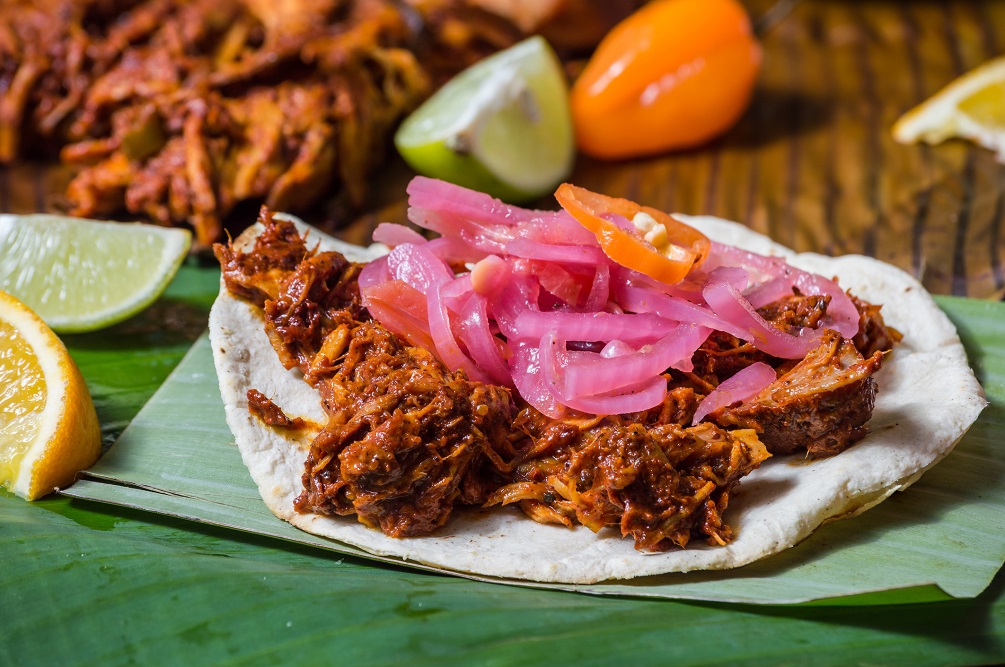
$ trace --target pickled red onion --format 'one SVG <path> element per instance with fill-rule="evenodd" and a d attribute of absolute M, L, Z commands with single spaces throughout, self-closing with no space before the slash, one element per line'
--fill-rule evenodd
<path fill-rule="evenodd" d="M 454 279 L 454 274 L 450 267 L 441 259 L 431 253 L 425 245 L 405 244 L 393 249 L 387 257 L 387 267 L 391 276 L 404 282 L 424 293 L 432 287 Z"/>
<path fill-rule="evenodd" d="M 712 330 L 692 324 L 680 324 L 653 343 L 644 345 L 632 353 L 608 357 L 592 352 L 570 352 L 562 379 L 556 383 L 560 396 L 567 398 L 579 395 L 596 395 L 640 383 L 660 375 L 670 368 L 686 371 L 693 369 L 691 358 Z"/>
<path fill-rule="evenodd" d="M 435 346 L 429 328 L 426 300 L 422 293 L 400 280 L 389 280 L 361 290 L 364 305 L 372 317 L 396 334 L 407 340 L 410 344 L 432 350 Z"/>
<path fill-rule="evenodd" d="M 730 282 L 730 276 L 716 277 L 714 271 L 703 292 L 707 302 L 717 316 L 744 330 L 744 334 L 739 337 L 752 343 L 756 348 L 773 356 L 785 359 L 802 359 L 817 345 L 817 336 L 795 336 L 782 331 L 762 318 L 744 298 L 734 284 Z"/>
<path fill-rule="evenodd" d="M 519 333 L 519 338 L 539 339 L 550 330 L 557 330 L 567 332 L 578 332 L 572 340 L 608 341 L 615 340 L 645 342 L 652 342 L 662 337 L 663 333 L 677 323 L 652 314 L 618 314 L 606 312 L 545 312 L 526 310 L 517 316 L 515 326 Z"/>
<path fill-rule="evenodd" d="M 451 321 L 450 312 L 444 302 L 443 289 L 445 282 L 430 285 L 426 294 L 430 333 L 432 337 L 437 355 L 443 363 L 453 370 L 463 370 L 470 379 L 486 383 L 491 381 L 487 373 L 477 366 L 471 358 L 461 348 L 454 334 L 454 327 Z"/>
<path fill-rule="evenodd" d="M 392 279 L 388 269 L 387 256 L 382 256 L 368 263 L 362 268 L 358 277 L 358 283 L 362 293 L 368 288 L 384 283 Z"/>
<path fill-rule="evenodd" d="M 584 312 L 598 312 L 602 311 L 607 307 L 610 297 L 610 289 L 611 277 L 608 263 L 605 260 L 597 265 L 591 287 L 583 306 Z"/>
<path fill-rule="evenodd" d="M 773 278 L 753 287 L 744 292 L 744 296 L 754 309 L 760 308 L 768 304 L 786 297 L 793 295 L 792 285 L 789 281 L 782 278 Z"/>
<path fill-rule="evenodd" d="M 562 263 L 597 265 L 603 261 L 603 252 L 598 248 L 586 246 L 548 244 L 521 237 L 514 239 L 507 244 L 506 253 L 516 257 Z"/>
<path fill-rule="evenodd" d="M 651 374 L 639 381 L 612 388 L 597 384 L 601 391 L 569 391 L 568 383 L 569 377 L 579 366 L 568 358 L 588 353 L 570 353 L 565 348 L 565 341 L 553 330 L 543 336 L 538 349 L 542 384 L 550 393 L 556 405 L 562 405 L 583 412 L 595 414 L 621 414 L 646 410 L 660 404 L 667 394 L 667 385 L 660 373 Z M 600 358 L 606 361 L 624 358 L 620 356 L 611 358 Z"/>
<path fill-rule="evenodd" d="M 406 243 L 419 244 L 424 244 L 427 240 L 420 233 L 406 226 L 392 223 L 382 222 L 374 230 L 372 236 L 374 242 L 383 243 L 388 246 L 393 247 Z"/>
<path fill-rule="evenodd" d="M 825 295 L 830 297 L 824 320 L 824 327 L 838 331 L 844 338 L 852 338 L 858 333 L 859 313 L 851 299 L 834 280 L 796 268 L 787 263 L 781 257 L 771 257 L 719 243 L 712 243 L 712 249 L 719 262 L 734 266 L 748 266 L 756 269 L 768 276 L 785 280 L 805 295 Z"/>
<path fill-rule="evenodd" d="M 580 396 L 569 400 L 566 405 L 576 410 L 590 414 L 606 415 L 639 412 L 652 408 L 662 403 L 667 394 L 667 382 L 660 375 L 652 378 L 614 393 Z"/>
<path fill-rule="evenodd" d="M 543 414 L 556 419 L 562 418 L 566 413 L 566 409 L 554 396 L 546 385 L 545 375 L 541 372 L 540 351 L 539 344 L 517 343 L 509 362 L 514 385 L 522 398 Z"/>
<path fill-rule="evenodd" d="M 776 379 L 776 373 L 770 366 L 762 362 L 755 362 L 721 383 L 700 402 L 693 418 L 692 425 L 696 425 L 707 415 L 723 407 L 745 401 L 755 396 Z"/>
<path fill-rule="evenodd" d="M 508 351 L 506 344 L 494 336 L 487 310 L 487 301 L 483 295 L 474 294 L 461 309 L 460 328 L 459 337 L 464 344 L 472 360 L 491 377 L 493 383 L 505 386 L 513 386 L 513 381 L 504 354 L 504 350 Z"/>
<path fill-rule="evenodd" d="M 693 355 L 714 329 L 736 337 L 779 359 L 800 359 L 816 345 L 820 331 L 809 329 L 794 335 L 775 327 L 757 313 L 757 308 L 795 293 L 826 296 L 830 299 L 822 324 L 851 338 L 857 331 L 859 316 L 853 302 L 832 280 L 791 267 L 782 260 L 715 243 L 708 262 L 677 285 L 663 284 L 612 262 L 601 250 L 596 239 L 565 212 L 534 211 L 503 204 L 485 195 L 432 179 L 415 178 L 409 186 L 409 219 L 421 228 L 441 235 L 429 241 L 409 227 L 381 224 L 374 239 L 395 247 L 389 255 L 364 267 L 358 280 L 364 304 L 374 317 L 411 342 L 432 350 L 451 370 L 463 370 L 471 379 L 514 387 L 527 402 L 551 417 L 562 417 L 570 410 L 602 414 L 634 413 L 657 406 L 665 399 L 667 369 L 691 370 Z M 700 404 L 698 420 L 719 407 L 750 397 L 774 378 L 774 369 L 758 362 L 725 381 Z"/>
<path fill-rule="evenodd" d="M 474 221 L 494 224 L 513 225 L 528 220 L 538 212 L 529 210 L 506 204 L 486 194 L 468 189 L 450 185 L 445 182 L 416 175 L 405 189 L 409 196 L 409 205 L 411 209 L 425 209 L 460 216 Z"/>

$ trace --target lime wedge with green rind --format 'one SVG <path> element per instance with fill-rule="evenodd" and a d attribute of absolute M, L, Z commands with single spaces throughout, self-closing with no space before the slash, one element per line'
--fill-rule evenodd
<path fill-rule="evenodd" d="M 53 330 L 64 333 L 91 331 L 123 321 L 151 304 L 163 291 L 188 253 L 192 236 L 187 230 L 134 223 L 101 222 L 47 214 L 24 215 L 2 214 L 0 218 L 0 289 L 14 296 L 35 311 Z"/>
<path fill-rule="evenodd" d="M 527 39 L 476 64 L 456 76 L 404 121 L 395 136 L 395 145 L 406 161 L 419 173 L 485 192 L 508 201 L 529 201 L 550 193 L 569 175 L 574 161 L 575 147 L 568 98 L 568 83 L 557 56 L 545 40 L 539 36 Z"/>

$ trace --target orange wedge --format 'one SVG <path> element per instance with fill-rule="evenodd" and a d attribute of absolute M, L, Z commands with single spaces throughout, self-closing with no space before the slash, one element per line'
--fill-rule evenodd
<path fill-rule="evenodd" d="M 0 485 L 29 500 L 34 500 L 71 484 L 79 471 L 93 464 L 100 454 L 101 440 L 100 428 L 93 403 L 81 374 L 61 341 L 35 313 L 9 294 L 0 291 Z"/>
<path fill-rule="evenodd" d="M 995 151 L 998 161 L 1005 163 L 1005 56 L 1001 56 L 983 64 L 959 77 L 923 103 L 905 113 L 892 128 L 893 137 L 899 142 L 907 144 L 919 141 L 936 144 L 951 138 L 962 138 L 971 140 L 987 149 Z"/>

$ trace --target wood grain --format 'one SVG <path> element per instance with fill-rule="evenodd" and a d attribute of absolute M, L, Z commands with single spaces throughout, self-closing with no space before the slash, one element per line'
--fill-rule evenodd
<path fill-rule="evenodd" d="M 958 140 L 934 147 L 898 145 L 889 130 L 900 114 L 934 93 L 958 75 L 1005 51 L 1005 3 L 991 0 L 967 1 L 745 0 L 754 20 L 766 15 L 763 70 L 751 108 L 738 125 L 725 136 L 700 149 L 636 161 L 607 163 L 580 157 L 571 180 L 578 184 L 671 211 L 710 214 L 737 220 L 796 249 L 830 254 L 865 253 L 894 264 L 917 276 L 934 293 L 1001 299 L 1005 294 L 1005 167 L 995 161 L 993 153 Z M 378 221 L 405 221 L 404 187 L 411 173 L 393 156 L 378 176 L 367 213 L 349 216 L 330 205 L 309 216 L 349 240 L 364 242 Z M 65 170 L 23 165 L 0 170 L 0 210 L 24 212 L 57 209 L 68 175 Z M 771 15 L 772 8 L 789 9 Z"/>

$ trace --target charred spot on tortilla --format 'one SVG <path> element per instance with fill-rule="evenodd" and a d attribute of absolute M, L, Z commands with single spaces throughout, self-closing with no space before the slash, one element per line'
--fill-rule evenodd
<path fill-rule="evenodd" d="M 432 351 L 405 341 L 372 318 L 362 305 L 358 280 L 362 266 L 335 252 L 321 252 L 310 246 L 294 225 L 261 211 L 262 229 L 250 249 L 215 245 L 227 290 L 262 312 L 268 337 L 284 368 L 301 370 L 304 380 L 318 391 L 328 420 L 310 445 L 295 506 L 297 512 L 331 516 L 350 516 L 395 538 L 431 534 L 447 522 L 455 506 L 491 506 L 515 504 L 536 522 L 586 526 L 595 532 L 610 526 L 633 538 L 638 550 L 655 551 L 686 547 L 695 537 L 721 547 L 735 537 L 724 516 L 734 487 L 770 456 L 804 450 L 811 456 L 833 456 L 864 437 L 877 390 L 873 375 L 900 334 L 884 324 L 878 308 L 855 298 L 861 326 L 853 341 L 827 330 L 805 359 L 789 360 L 774 357 L 725 332 L 714 331 L 693 356 L 691 371 L 667 370 L 667 396 L 657 407 L 633 414 L 557 419 L 545 416 L 508 388 L 472 380 L 462 371 L 449 371 Z M 689 425 L 700 401 L 726 379 L 756 362 L 770 364 L 778 378 L 753 399 L 717 410 L 696 426 Z M 789 332 L 818 326 L 827 314 L 830 296 L 795 292 L 760 307 L 757 313 L 778 330 Z M 248 403 L 268 423 L 274 403 L 257 399 Z"/>

